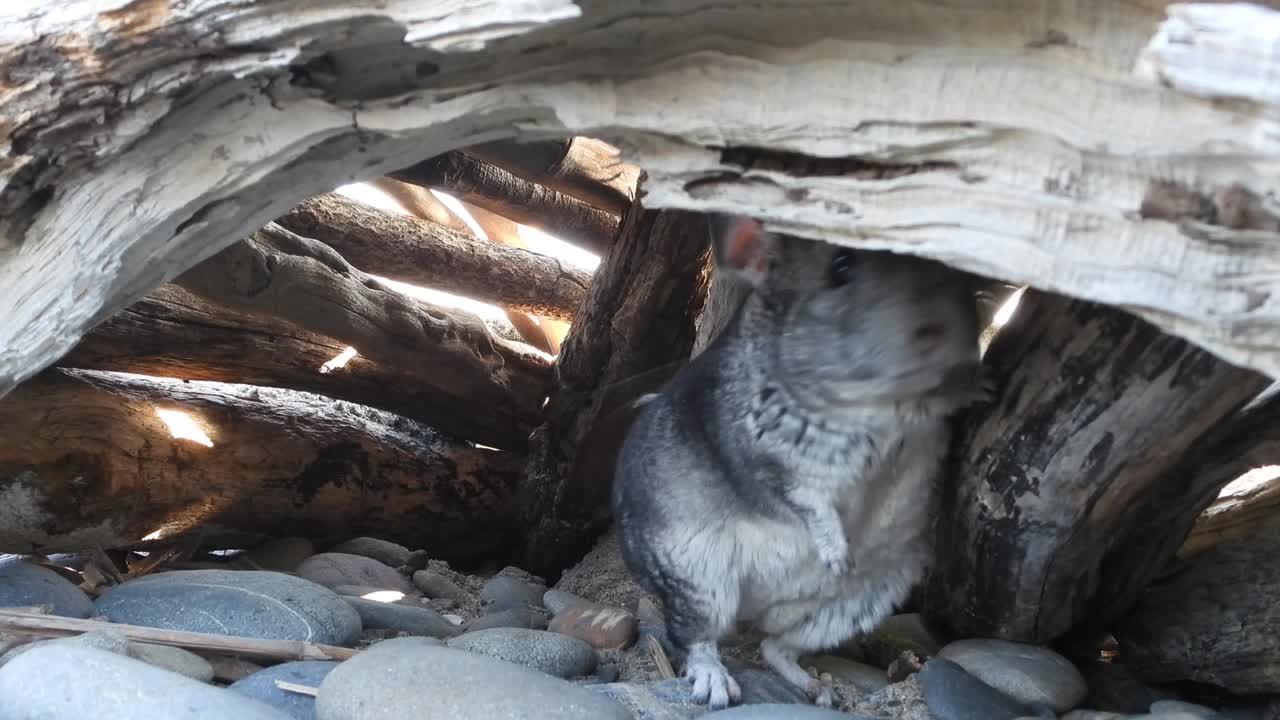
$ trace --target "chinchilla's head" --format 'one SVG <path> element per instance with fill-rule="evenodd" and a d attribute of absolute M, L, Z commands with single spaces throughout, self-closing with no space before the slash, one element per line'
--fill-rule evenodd
<path fill-rule="evenodd" d="M 715 256 L 718 272 L 730 272 L 751 285 L 757 295 L 754 307 L 741 318 L 740 339 L 763 344 L 771 374 L 799 401 L 812 407 L 827 408 L 911 399 L 976 381 L 980 358 L 975 295 L 971 277 L 933 261 L 881 251 L 857 250 L 821 242 L 765 232 L 759 223 L 749 218 L 719 216 L 712 221 Z"/>

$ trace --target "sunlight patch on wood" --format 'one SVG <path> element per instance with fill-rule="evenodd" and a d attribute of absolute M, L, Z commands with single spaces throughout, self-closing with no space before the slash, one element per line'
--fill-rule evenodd
<path fill-rule="evenodd" d="M 327 374 L 337 369 L 345 367 L 349 361 L 359 354 L 353 347 L 348 346 L 340 353 L 320 366 L 319 371 L 322 374 Z"/>
<path fill-rule="evenodd" d="M 173 439 L 183 439 L 192 441 L 208 447 L 213 447 L 213 442 L 192 416 L 186 412 L 169 409 L 163 409 L 156 407 L 155 412 L 166 425 Z"/>
<path fill-rule="evenodd" d="M 1017 308 L 1021 299 L 1027 288 L 1024 286 L 1015 291 L 993 316 L 991 325 L 997 328 L 1002 327 L 1009 322 Z"/>
<path fill-rule="evenodd" d="M 1280 479 L 1280 465 L 1268 465 L 1251 470 L 1225 486 L 1219 494 L 1219 498 L 1227 498 L 1251 493 L 1268 484 Z"/>

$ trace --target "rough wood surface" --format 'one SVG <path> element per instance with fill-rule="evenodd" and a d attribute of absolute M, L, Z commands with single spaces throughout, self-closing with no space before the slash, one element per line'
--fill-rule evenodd
<path fill-rule="evenodd" d="M 705 301 L 710 267 L 709 240 L 706 217 L 694 212 L 645 210 L 638 203 L 626 216 L 617 242 L 602 260 L 585 303 L 556 363 L 557 385 L 546 408 L 546 421 L 531 436 L 529 460 L 520 490 L 521 524 L 526 533 L 523 567 L 550 580 L 581 558 L 608 523 L 612 465 L 578 464 L 580 445 L 605 414 L 616 407 L 617 396 L 610 395 L 610 387 L 640 377 L 653 381 L 652 374 L 670 373 L 688 358 L 695 335 L 694 323 Z"/>
<path fill-rule="evenodd" d="M 1096 304 L 1027 291 L 1012 321 L 997 334 L 985 358 L 1001 385 L 997 400 L 959 418 L 955 457 L 939 515 L 938 553 L 926 598 L 926 612 L 964 636 L 996 637 L 1036 643 L 1055 639 L 1095 613 L 1122 611 L 1115 603 L 1164 569 L 1133 562 L 1151 552 L 1158 555 L 1174 518 L 1193 519 L 1209 500 L 1195 481 L 1180 475 L 1184 456 L 1200 436 L 1252 400 L 1269 383 L 1263 375 L 1228 363 L 1127 313 Z M 1180 537 L 1164 547 L 1170 560 Z"/>
<path fill-rule="evenodd" d="M 501 141 L 464 148 L 465 154 L 502 169 L 529 182 L 545 186 L 621 217 L 635 199 L 640 175 L 640 168 L 623 161 L 618 149 L 602 141 L 579 136 L 567 139 L 524 143 Z"/>
<path fill-rule="evenodd" d="M 450 152 L 388 174 L 399 181 L 437 189 L 517 222 L 540 230 L 597 254 L 603 254 L 612 243 L 618 227 L 619 217 L 556 190 L 529 182 L 499 167 L 479 161 L 460 152 Z"/>
<path fill-rule="evenodd" d="M 143 299 L 94 328 L 72 351 L 58 362 L 61 367 L 114 371 L 173 378 L 244 384 L 300 390 L 385 410 L 434 427 L 486 427 L 490 422 L 489 409 L 449 402 L 410 368 L 372 361 L 359 354 L 340 360 L 346 344 L 269 317 L 239 313 L 206 301 L 173 284 L 165 284 Z"/>
<path fill-rule="evenodd" d="M 1237 694 L 1280 693 L 1280 616 L 1274 610 L 1274 598 L 1280 590 L 1280 514 L 1272 513 L 1258 520 L 1250 534 L 1221 541 L 1192 559 L 1176 573 L 1147 588 L 1137 609 L 1113 625 L 1123 663 L 1149 683 L 1188 680 L 1218 686 Z"/>
<path fill-rule="evenodd" d="M 325 543 L 370 533 L 411 547 L 429 547 L 433 557 L 467 561 L 500 550 L 509 537 L 520 457 L 448 439 L 417 423 L 377 410 L 300 393 L 247 386 L 158 379 L 99 372 L 50 369 L 0 402 L 0 552 L 75 552 L 98 546 L 109 548 L 132 544 L 155 533 L 170 537 L 201 526 L 302 535 Z M 160 411 L 184 412 L 208 439 L 173 437 Z"/>
<path fill-rule="evenodd" d="M 571 321 L 590 283 L 590 275 L 549 256 L 481 240 L 417 218 L 386 212 L 332 193 L 308 199 L 277 220 L 282 227 L 330 246 L 356 268 L 394 280 L 432 288 L 527 313 Z"/>
<path fill-rule="evenodd" d="M 1142 214 L 1144 198 L 1172 184 L 1204 199 L 1237 184 L 1259 199 L 1280 193 L 1280 141 L 1274 114 L 1274 68 L 1262 48 L 1276 48 L 1272 9 L 1243 17 L 1223 3 L 1168 7 L 1164 0 L 1033 0 L 1017 3 L 880 0 L 852 3 L 690 1 L 675 3 L 476 0 L 458 8 L 399 1 L 380 4 L 222 0 L 170 3 L 64 1 L 0 6 L 0 318 L 0 394 L 57 360 L 92 326 L 309 197 L 455 149 L 506 139 L 543 140 L 581 135 L 608 141 L 645 172 L 648 207 L 744 212 L 774 228 L 837 242 L 927 255 L 989 277 L 1126 308 L 1231 360 L 1280 377 L 1280 235 Z M 1225 29 L 1197 19 L 1195 43 L 1155 48 L 1164 65 L 1158 81 L 1134 68 L 1169 12 L 1231 22 Z"/>
<path fill-rule="evenodd" d="M 351 266 L 328 246 L 290 232 L 272 223 L 178 277 L 174 282 L 199 297 L 237 311 L 271 317 L 345 343 L 372 362 L 386 364 L 413 375 L 435 392 L 439 429 L 462 438 L 505 449 L 524 449 L 530 427 L 536 424 L 550 382 L 548 362 L 522 346 L 492 336 L 480 320 L 469 313 L 431 306 L 387 287 Z M 485 408 L 483 419 L 473 408 Z"/>

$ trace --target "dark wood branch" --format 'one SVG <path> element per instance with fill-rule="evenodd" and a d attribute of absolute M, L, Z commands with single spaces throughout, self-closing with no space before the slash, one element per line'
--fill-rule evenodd
<path fill-rule="evenodd" d="M 997 334 L 985 358 L 1002 383 L 998 400 L 959 419 L 955 461 L 941 507 L 937 558 L 926 598 L 926 612 L 962 634 L 1041 643 L 1058 637 L 1096 612 L 1100 586 L 1109 600 L 1119 602 L 1160 572 L 1161 567 L 1135 563 L 1137 558 L 1158 558 L 1177 549 L 1155 537 L 1170 531 L 1160 523 L 1198 513 L 1205 489 L 1176 475 L 1181 457 L 1202 435 L 1245 405 L 1268 384 L 1264 375 L 1232 365 L 1125 312 L 1105 306 L 1027 290 L 1012 321 Z M 1139 547 L 1131 555 L 1125 543 Z"/>
<path fill-rule="evenodd" d="M 173 378 L 249 384 L 305 391 L 383 409 L 448 432 L 500 442 L 510 436 L 510 428 L 494 422 L 488 409 L 460 402 L 426 382 L 411 369 L 390 363 L 379 363 L 357 354 L 339 366 L 321 369 L 345 351 L 346 344 L 264 315 L 238 313 L 206 301 L 176 285 L 166 283 L 146 298 L 98 325 L 58 364 L 63 367 L 114 371 Z M 430 355 L 423 355 L 422 364 L 431 365 Z"/>
<path fill-rule="evenodd" d="M 466 155 L 500 168 L 526 181 L 547 187 L 621 217 L 635 199 L 641 171 L 637 166 L 623 162 L 618 149 L 600 140 L 579 136 L 564 140 L 526 142 L 501 141 L 468 147 L 463 150 Z"/>
<path fill-rule="evenodd" d="M 527 534 L 523 567 L 550 579 L 581 558 L 608 521 L 613 458 L 585 457 L 595 463 L 588 467 L 577 463 L 582 442 L 619 400 L 608 392 L 611 386 L 643 376 L 652 384 L 654 372 L 669 374 L 688 358 L 695 335 L 695 321 L 706 299 L 710 267 L 709 240 L 705 215 L 686 211 L 648 211 L 637 205 L 625 217 L 619 241 L 604 258 L 578 318 L 557 361 L 557 386 L 546 409 L 546 421 L 531 437 L 529 463 L 522 480 L 521 501 L 522 524 Z"/>
<path fill-rule="evenodd" d="M 564 264 L 556 258 L 471 237 L 414 217 L 387 212 L 332 193 L 309 198 L 276 221 L 284 228 L 330 246 L 358 269 L 402 282 L 433 288 L 513 310 L 571 321 L 590 283 L 590 274 Z"/>
<path fill-rule="evenodd" d="M 261 531 L 308 536 L 322 543 L 369 533 L 413 547 L 429 548 L 434 557 L 474 560 L 503 546 L 502 528 L 511 527 L 520 455 L 476 448 L 391 413 L 307 394 L 269 388 L 185 381 L 53 368 L 0 401 L 0 496 L 9 497 L 10 511 L 0 532 L 0 552 L 55 552 L 128 546 L 157 531 L 169 537 L 197 528 Z M 174 437 L 160 411 L 183 412 L 208 439 Z"/>
<path fill-rule="evenodd" d="M 523 346 L 493 337 L 479 319 L 463 312 L 435 307 L 388 288 L 354 268 L 328 246 L 290 232 L 272 223 L 178 277 L 175 282 L 194 294 L 237 311 L 279 319 L 352 346 L 367 359 L 413 375 L 438 393 L 445 407 L 484 408 L 489 415 L 483 428 L 470 420 L 475 411 L 447 415 L 453 420 L 439 429 L 506 450 L 525 448 L 527 429 L 539 419 L 550 380 L 548 362 Z"/>
<path fill-rule="evenodd" d="M 388 174 L 394 179 L 428 188 L 434 188 L 512 220 L 546 232 L 562 240 L 601 255 L 612 245 L 619 228 L 619 217 L 546 187 L 528 182 L 498 167 L 481 162 L 458 152 L 450 152 Z"/>

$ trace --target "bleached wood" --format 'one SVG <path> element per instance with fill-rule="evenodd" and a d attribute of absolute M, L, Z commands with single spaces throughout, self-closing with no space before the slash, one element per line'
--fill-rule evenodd
<path fill-rule="evenodd" d="M 1135 73 L 1137 59 L 1167 17 L 1161 0 L 1029 0 L 1025 2 L 878 0 L 854 3 L 680 1 L 573 4 L 567 0 L 485 1 L 446 5 L 396 0 L 373 6 L 326 0 L 311 2 L 209 0 L 175 3 L 82 0 L 64 3 L 8 2 L 0 12 L 0 257 L 0 394 L 57 359 L 93 324 L 277 216 L 306 196 L 378 176 L 448 150 L 509 138 L 528 140 L 581 135 L 607 140 L 644 171 L 647 207 L 751 212 L 769 226 L 836 242 L 922 254 L 1003 280 L 1126 308 L 1235 362 L 1280 375 L 1280 234 L 1145 217 L 1138 212 L 1158 181 L 1171 181 L 1205 197 L 1237 183 L 1261 199 L 1280 193 L 1280 126 L 1258 83 L 1225 89 L 1251 97 L 1227 103 Z M 788 170 L 785 163 L 748 162 L 742 148 L 852 161 Z M 1222 5 L 1193 10 L 1200 18 L 1234 12 Z"/>

